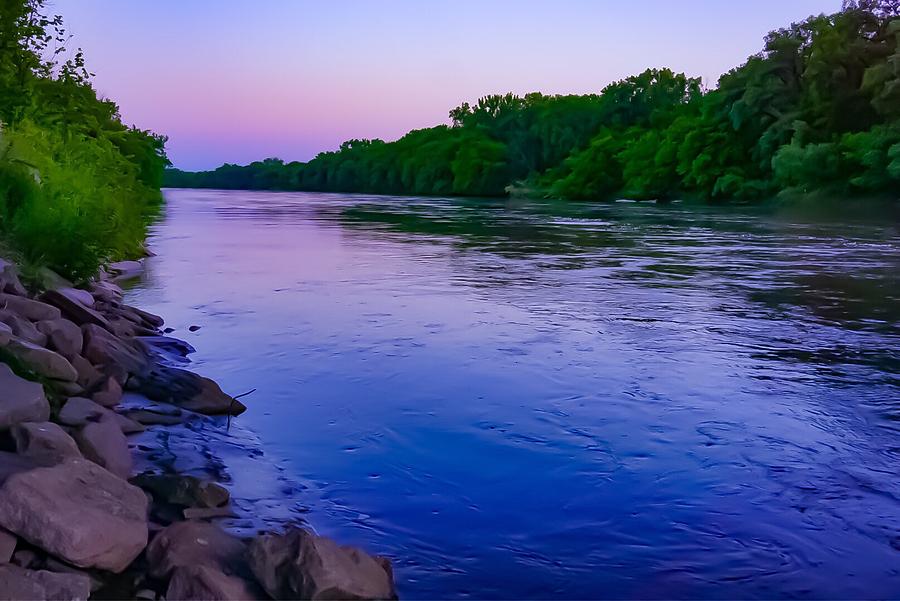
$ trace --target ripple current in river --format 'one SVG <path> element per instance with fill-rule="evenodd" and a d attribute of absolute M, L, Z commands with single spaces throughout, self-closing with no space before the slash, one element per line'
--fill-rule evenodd
<path fill-rule="evenodd" d="M 256 387 L 240 423 L 258 435 L 264 450 L 299 487 L 285 493 L 319 531 L 393 557 L 402 598 L 900 597 L 900 234 L 893 218 L 876 222 L 800 218 L 738 208 L 401 198 L 347 195 L 169 190 L 165 217 L 153 228 L 148 276 L 128 293 L 132 302 L 166 316 L 176 333 L 196 346 L 195 365 L 234 394 Z M 239 495 L 253 496 L 253 474 L 241 474 Z"/>

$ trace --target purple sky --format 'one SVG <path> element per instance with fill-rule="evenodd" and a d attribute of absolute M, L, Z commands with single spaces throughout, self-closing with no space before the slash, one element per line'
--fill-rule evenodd
<path fill-rule="evenodd" d="M 224 162 L 244 163 L 271 156 L 304 161 L 350 137 L 395 139 L 410 129 L 445 123 L 450 108 L 488 93 L 583 93 L 599 91 L 605 84 L 650 67 L 666 67 L 703 77 L 707 85 L 760 49 L 766 32 L 814 14 L 839 10 L 840 0 L 762 0 L 732 2 L 723 0 L 568 1 L 412 0 L 345 1 L 107 0 L 50 0 L 52 12 L 63 14 L 75 46 L 83 47 L 99 92 L 119 102 L 125 122 L 169 135 L 168 153 L 176 166 L 188 169 L 212 168 Z"/>

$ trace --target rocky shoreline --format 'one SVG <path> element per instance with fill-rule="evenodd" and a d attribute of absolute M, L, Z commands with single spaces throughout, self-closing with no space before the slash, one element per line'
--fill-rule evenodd
<path fill-rule="evenodd" d="M 169 432 L 195 423 L 208 430 L 225 431 L 227 416 L 239 415 L 247 408 L 211 380 L 177 366 L 192 349 L 189 344 L 164 334 L 162 318 L 125 304 L 117 281 L 140 273 L 140 262 L 113 264 L 83 289 L 44 269 L 35 291 L 23 286 L 14 263 L 0 259 L 0 599 L 390 599 L 396 598 L 390 561 L 337 543 L 291 523 L 239 535 L 222 525 L 234 514 L 228 490 L 216 481 L 215 470 L 187 474 L 176 451 L 147 443 L 148 433 L 167 441 Z"/>

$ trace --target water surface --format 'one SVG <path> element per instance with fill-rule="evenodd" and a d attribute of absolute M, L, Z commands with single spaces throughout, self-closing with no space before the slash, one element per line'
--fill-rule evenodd
<path fill-rule="evenodd" d="M 895 222 L 803 217 L 735 208 L 373 197 L 346 195 L 169 190 L 166 215 L 152 233 L 148 276 L 128 293 L 131 302 L 162 315 L 197 350 L 194 366 L 233 394 L 256 388 L 239 423 L 260 438 L 263 451 L 283 469 L 286 484 L 270 510 L 304 519 L 321 532 L 393 557 L 402 598 L 829 598 L 900 597 L 900 233 Z M 238 473 L 236 495 L 254 496 L 254 472 Z"/>

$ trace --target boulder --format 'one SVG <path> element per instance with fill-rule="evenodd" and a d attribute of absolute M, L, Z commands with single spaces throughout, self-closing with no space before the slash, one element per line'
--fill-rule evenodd
<path fill-rule="evenodd" d="M 48 420 L 50 415 L 50 407 L 45 395 L 43 387 L 39 383 L 28 381 L 14 374 L 7 364 L 0 364 L 0 430 L 9 429 L 12 425 L 22 422 L 44 422 Z"/>
<path fill-rule="evenodd" d="M 126 438 L 119 423 L 112 414 L 107 412 L 97 421 L 92 421 L 88 423 L 75 433 L 75 440 L 84 457 L 102 466 L 120 478 L 126 479 L 130 477 L 133 466 L 133 462 Z"/>
<path fill-rule="evenodd" d="M 38 600 L 69 601 L 86 601 L 91 593 L 91 581 L 87 575 L 71 573 L 56 573 L 43 570 L 37 571 L 24 569 L 13 565 L 0 566 L 0 600 L 5 601 Z"/>
<path fill-rule="evenodd" d="M 318 536 L 300 528 L 291 528 L 282 535 L 272 534 L 260 536 L 251 541 L 248 551 L 248 560 L 255 576 L 265 590 L 275 599 L 394 599 L 396 595 L 390 563 L 385 558 L 373 557 L 354 547 L 340 546 L 330 539 Z"/>
<path fill-rule="evenodd" d="M 86 359 L 80 355 L 75 355 L 70 360 L 78 375 L 77 383 L 85 389 L 89 389 L 99 385 L 103 378 L 103 374 Z"/>
<path fill-rule="evenodd" d="M 147 519 L 147 498 L 143 491 L 86 459 L 74 458 L 55 466 L 38 468 L 12 474 L 0 487 L 0 525 L 21 538 L 77 567 L 101 569 L 118 573 L 125 569 L 146 546 L 148 534 Z"/>
<path fill-rule="evenodd" d="M 115 412 L 111 412 L 124 435 L 143 432 L 146 430 L 145 426 L 139 422 L 135 421 L 124 415 Z"/>
<path fill-rule="evenodd" d="M 109 281 L 98 281 L 90 284 L 90 291 L 95 300 L 108 303 L 118 303 L 122 300 L 124 293 L 121 287 Z"/>
<path fill-rule="evenodd" d="M 93 422 L 97 422 L 107 416 L 114 420 L 124 434 L 129 434 L 145 431 L 143 425 L 126 416 L 114 412 L 88 399 L 81 397 L 73 397 L 68 399 L 60 411 L 58 417 L 59 421 L 66 425 L 74 427 L 81 427 Z"/>
<path fill-rule="evenodd" d="M 47 335 L 41 331 L 34 323 L 8 310 L 0 310 L 0 319 L 9 329 L 14 336 L 40 346 L 45 346 L 48 341 Z M 4 344 L 13 337 L 8 336 Z"/>
<path fill-rule="evenodd" d="M 112 327 L 112 331 L 120 330 L 124 335 L 154 336 L 160 333 L 158 329 L 153 323 L 155 322 L 144 317 L 146 315 L 153 315 L 142 312 L 135 308 L 124 305 L 106 305 L 105 309 Z"/>
<path fill-rule="evenodd" d="M 122 281 L 135 278 L 141 276 L 144 271 L 144 266 L 142 262 L 133 260 L 128 260 L 111 263 L 106 267 L 106 271 L 110 274 L 112 281 Z"/>
<path fill-rule="evenodd" d="M 75 356 L 79 356 L 82 350 L 83 344 L 83 336 L 80 327 L 67 319 L 61 319 L 57 320 L 50 320 L 38 322 L 36 325 L 38 331 L 46 336 L 49 348 L 59 353 L 71 361 Z"/>
<path fill-rule="evenodd" d="M 0 259 L 0 292 L 21 296 L 26 296 L 27 292 L 19 279 L 17 267 L 11 262 L 4 259 Z"/>
<path fill-rule="evenodd" d="M 13 332 L 11 327 L 5 323 L 0 322 L 0 346 L 6 345 L 13 337 Z"/>
<path fill-rule="evenodd" d="M 9 564 L 12 558 L 18 541 L 16 536 L 1 528 L 0 529 L 0 564 Z"/>
<path fill-rule="evenodd" d="M 120 338 L 134 338 L 137 334 L 139 327 L 130 321 L 117 317 L 109 318 L 107 329 Z"/>
<path fill-rule="evenodd" d="M 45 385 L 50 387 L 55 392 L 64 397 L 79 396 L 84 392 L 84 388 L 76 382 L 70 382 L 59 380 L 52 380 L 45 383 Z"/>
<path fill-rule="evenodd" d="M 142 325 L 151 329 L 156 329 L 161 328 L 164 324 L 164 320 L 162 317 L 136 307 L 126 305 L 122 308 L 137 315 L 141 321 Z"/>
<path fill-rule="evenodd" d="M 38 375 L 51 379 L 56 379 L 68 382 L 75 382 L 78 377 L 76 370 L 66 358 L 56 352 L 18 338 L 13 338 L 5 345 L 4 349 L 15 357 L 25 368 Z"/>
<path fill-rule="evenodd" d="M 108 364 L 99 367 L 104 376 L 113 377 L 123 388 L 130 378 L 130 372 L 119 364 Z"/>
<path fill-rule="evenodd" d="M 84 343 L 83 355 L 94 365 L 116 365 L 120 366 L 130 373 L 141 373 L 148 368 L 150 361 L 149 354 L 140 342 L 121 340 L 108 331 L 94 324 L 83 325 Z"/>
<path fill-rule="evenodd" d="M 179 339 L 173 337 L 161 335 L 154 335 L 152 336 L 141 336 L 140 340 L 151 348 L 172 357 L 183 358 L 192 353 L 196 352 L 196 349 L 188 343 Z"/>
<path fill-rule="evenodd" d="M 194 412 L 212 415 L 224 414 L 239 415 L 247 409 L 241 402 L 226 394 L 214 381 L 189 371 L 162 365 L 155 365 L 137 380 L 137 390 L 153 400 L 177 405 Z"/>
<path fill-rule="evenodd" d="M 48 466 L 55 465 L 73 457 L 80 457 L 81 454 L 75 441 L 57 424 L 50 422 L 27 422 L 13 426 L 11 432 L 18 454 L 33 460 L 38 464 Z"/>
<path fill-rule="evenodd" d="M 249 574 L 246 562 L 246 546 L 244 542 L 213 524 L 203 522 L 185 521 L 172 524 L 158 533 L 149 546 L 146 554 L 150 576 L 162 579 L 168 578 L 175 569 L 188 566 L 206 566 L 228 574 Z"/>
<path fill-rule="evenodd" d="M 95 402 L 106 407 L 112 407 L 116 405 L 122 400 L 123 392 L 122 388 L 118 381 L 112 377 L 108 377 L 98 390 L 91 397 Z"/>
<path fill-rule="evenodd" d="M 86 307 L 92 307 L 96 301 L 93 296 L 89 291 L 72 287 L 61 287 L 56 288 L 56 292 L 68 298 L 74 302 L 77 302 Z"/>
<path fill-rule="evenodd" d="M 0 308 L 6 309 L 32 321 L 51 320 L 59 319 L 61 314 L 59 309 L 45 303 L 22 296 L 11 295 L 4 293 L 0 293 Z"/>
<path fill-rule="evenodd" d="M 151 493 L 155 500 L 186 507 L 214 508 L 222 506 L 229 502 L 230 496 L 228 490 L 214 482 L 201 479 L 191 475 L 171 474 L 143 474 L 132 479 L 132 483 Z"/>
<path fill-rule="evenodd" d="M 80 292 L 87 296 L 90 300 L 91 305 L 93 305 L 93 297 L 85 291 L 80 291 L 73 289 L 68 289 L 72 292 L 65 294 L 60 290 L 49 290 L 42 294 L 40 298 L 44 302 L 58 308 L 66 318 L 79 325 L 93 324 L 108 329 L 109 323 L 105 317 L 76 298 L 73 294 L 75 292 Z"/>
<path fill-rule="evenodd" d="M 59 422 L 68 426 L 79 427 L 83 426 L 91 422 L 99 421 L 104 415 L 108 413 L 107 409 L 91 400 L 83 397 L 73 397 L 68 399 L 61 409 L 58 416 Z"/>
<path fill-rule="evenodd" d="M 125 320 L 136 326 L 142 326 L 146 325 L 140 315 L 136 311 L 136 310 L 128 305 L 120 304 L 112 308 L 111 312 L 115 314 L 117 318 Z"/>
<path fill-rule="evenodd" d="M 167 601 L 192 601 L 196 600 L 213 601 L 252 600 L 261 598 L 253 585 L 244 579 L 226 574 L 214 568 L 202 565 L 180 567 L 174 570 L 170 579 L 166 594 Z"/>

